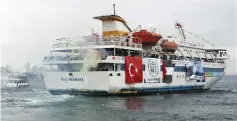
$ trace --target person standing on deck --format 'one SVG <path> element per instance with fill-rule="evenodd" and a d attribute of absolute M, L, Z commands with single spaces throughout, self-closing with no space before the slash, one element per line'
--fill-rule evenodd
<path fill-rule="evenodd" d="M 184 68 L 185 74 L 185 81 L 187 77 L 188 68 L 187 70 L 187 66 L 186 63 Z"/>

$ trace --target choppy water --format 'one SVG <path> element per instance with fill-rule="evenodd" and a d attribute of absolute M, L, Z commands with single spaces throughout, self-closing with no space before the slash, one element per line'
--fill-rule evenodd
<path fill-rule="evenodd" d="M 203 93 L 181 94 L 163 95 L 159 95 L 136 97 L 95 97 L 73 96 L 66 95 L 56 96 L 50 95 L 46 90 L 42 81 L 34 81 L 31 86 L 27 88 L 15 89 L 1 89 L 1 117 L 2 121 L 152 121 L 156 121 L 163 120 L 161 121 L 187 120 L 192 121 L 201 120 L 216 121 L 237 120 L 237 78 L 225 78 L 223 82 L 218 82 L 211 91 Z"/>

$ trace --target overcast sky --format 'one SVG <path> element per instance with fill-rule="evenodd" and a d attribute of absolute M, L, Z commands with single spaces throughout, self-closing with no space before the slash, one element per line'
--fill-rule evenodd
<path fill-rule="evenodd" d="M 237 2 L 234 0 L 1 0 L 0 5 L 0 26 L 1 48 L 1 63 L 3 67 L 7 64 L 11 65 L 18 70 L 24 71 L 24 64 L 28 61 L 32 64 L 41 65 L 42 63 L 43 57 L 49 55 L 48 51 L 57 38 L 79 36 L 90 34 L 92 27 L 98 32 L 101 32 L 101 22 L 92 18 L 95 16 L 109 14 L 113 13 L 112 3 L 116 2 L 116 13 L 124 18 L 128 23 L 131 28 L 135 28 L 140 24 L 145 27 L 149 24 L 153 24 L 162 35 L 174 35 L 175 30 L 174 25 L 174 21 L 180 21 L 186 30 L 197 34 L 215 44 L 227 48 L 232 58 L 228 61 L 228 74 L 237 74 L 236 70 L 237 42 L 237 23 Z"/>

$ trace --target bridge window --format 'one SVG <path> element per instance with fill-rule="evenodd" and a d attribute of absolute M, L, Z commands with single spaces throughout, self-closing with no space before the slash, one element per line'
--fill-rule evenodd
<path fill-rule="evenodd" d="M 128 56 L 128 50 L 126 49 L 118 49 L 116 48 L 115 50 L 116 56 Z"/>
<path fill-rule="evenodd" d="M 113 56 L 114 54 L 114 48 L 100 48 L 98 49 L 102 55 L 106 55 Z"/>
<path fill-rule="evenodd" d="M 160 57 L 156 54 L 151 54 L 151 58 L 158 58 Z"/>
<path fill-rule="evenodd" d="M 142 54 L 141 53 L 143 52 L 135 50 L 130 50 L 130 56 L 141 56 Z"/>
<path fill-rule="evenodd" d="M 172 61 L 170 60 L 164 60 L 165 67 L 172 67 Z"/>
<path fill-rule="evenodd" d="M 125 67 L 125 65 L 123 64 L 115 64 L 116 70 L 114 71 L 124 71 Z"/>
<path fill-rule="evenodd" d="M 203 68 L 203 71 L 206 72 L 206 68 Z"/>
<path fill-rule="evenodd" d="M 179 72 L 185 72 L 184 66 L 176 66 L 174 71 Z"/>
<path fill-rule="evenodd" d="M 205 68 L 204 66 L 203 71 L 206 72 L 224 72 L 224 68 Z"/>
<path fill-rule="evenodd" d="M 92 68 L 91 67 L 90 71 L 114 71 L 114 64 L 112 63 L 100 63 L 96 66 L 98 67 Z"/>
<path fill-rule="evenodd" d="M 121 70 L 125 70 L 125 65 L 124 64 L 120 64 L 120 66 Z"/>

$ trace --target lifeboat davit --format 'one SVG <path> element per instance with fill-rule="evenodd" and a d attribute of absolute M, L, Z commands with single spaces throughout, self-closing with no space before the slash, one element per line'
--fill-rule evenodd
<path fill-rule="evenodd" d="M 174 42 L 171 42 L 166 39 L 167 40 L 163 40 L 162 44 L 161 42 L 162 51 L 169 52 L 173 52 L 177 50 L 178 49 L 178 45 Z"/>
<path fill-rule="evenodd" d="M 155 46 L 157 43 L 162 37 L 160 34 L 156 34 L 156 33 L 149 32 L 146 30 L 141 30 L 138 32 L 134 32 L 132 36 L 134 38 L 132 39 L 134 43 L 139 43 L 148 45 Z"/>

